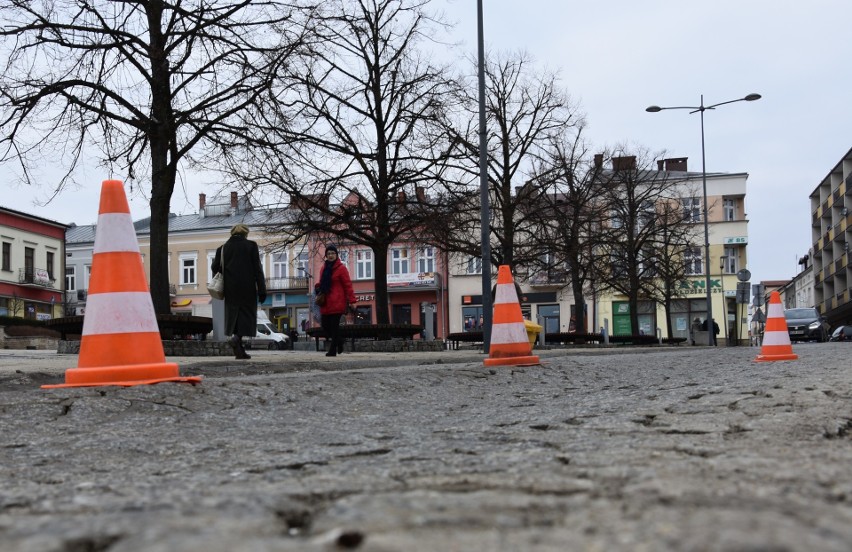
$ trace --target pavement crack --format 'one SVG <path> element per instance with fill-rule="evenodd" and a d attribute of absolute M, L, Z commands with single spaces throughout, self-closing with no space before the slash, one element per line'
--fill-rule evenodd
<path fill-rule="evenodd" d="M 347 454 L 337 455 L 336 458 L 341 459 L 361 457 L 372 456 L 384 455 L 392 452 L 392 449 L 384 448 L 377 449 L 370 449 L 361 451 L 357 451 Z"/>

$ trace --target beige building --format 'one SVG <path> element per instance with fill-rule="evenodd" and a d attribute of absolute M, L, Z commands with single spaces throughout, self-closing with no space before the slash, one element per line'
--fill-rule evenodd
<path fill-rule="evenodd" d="M 713 318 L 720 327 L 719 345 L 731 342 L 748 343 L 748 306 L 737 302 L 738 272 L 747 267 L 748 224 L 745 208 L 747 173 L 706 173 L 707 187 L 710 271 L 710 285 Z M 686 157 L 664 161 L 670 165 L 659 169 L 670 171 L 669 178 L 678 179 L 685 217 L 695 224 L 695 244 L 686 254 L 688 276 L 682 284 L 682 295 L 678 299 L 671 315 L 673 335 L 667 336 L 664 306 L 651 301 L 639 302 L 639 318 L 640 332 L 646 335 L 657 335 L 658 329 L 660 337 L 689 338 L 691 325 L 697 319 L 703 322 L 707 317 L 707 281 L 705 271 L 706 258 L 704 244 L 702 172 L 688 172 Z M 597 297 L 595 328 L 608 324 L 611 335 L 631 334 L 629 306 L 626 297 L 614 294 Z"/>

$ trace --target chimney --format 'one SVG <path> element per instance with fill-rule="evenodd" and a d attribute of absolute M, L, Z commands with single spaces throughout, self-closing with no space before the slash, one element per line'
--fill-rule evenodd
<path fill-rule="evenodd" d="M 671 158 L 665 160 L 665 171 L 678 171 L 687 172 L 687 157 L 682 158 Z"/>
<path fill-rule="evenodd" d="M 659 171 L 663 171 L 664 169 L 664 160 L 657 160 L 658 170 Z"/>
<path fill-rule="evenodd" d="M 398 200 L 400 203 L 404 203 L 406 200 L 406 195 L 404 191 L 399 191 L 398 194 Z"/>
<path fill-rule="evenodd" d="M 232 209 L 236 210 L 238 206 L 238 196 L 237 192 L 231 192 L 230 197 L 230 205 Z"/>
<path fill-rule="evenodd" d="M 622 170 L 636 170 L 636 156 L 625 156 L 623 157 L 612 157 L 612 166 L 613 170 L 617 171 Z"/>
<path fill-rule="evenodd" d="M 427 198 L 426 197 L 425 190 L 423 187 L 417 186 L 416 185 L 415 189 L 418 202 L 422 203 L 426 203 Z"/>
<path fill-rule="evenodd" d="M 602 169 L 603 167 L 603 154 L 595 154 L 594 157 L 594 167 L 597 169 Z"/>
<path fill-rule="evenodd" d="M 199 197 L 199 213 L 203 214 L 206 204 L 206 194 L 200 192 Z"/>

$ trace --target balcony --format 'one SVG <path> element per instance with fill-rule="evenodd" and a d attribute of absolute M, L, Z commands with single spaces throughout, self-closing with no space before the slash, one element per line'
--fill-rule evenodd
<path fill-rule="evenodd" d="M 565 285 L 568 281 L 568 273 L 564 270 L 547 270 L 534 273 L 530 278 L 528 283 L 532 286 L 540 287 L 551 286 L 560 286 Z"/>
<path fill-rule="evenodd" d="M 80 302 L 85 302 L 87 299 L 87 290 L 83 289 L 78 290 L 65 291 L 65 302 L 68 304 L 72 304 Z"/>
<path fill-rule="evenodd" d="M 48 271 L 46 269 L 30 268 L 24 268 L 19 270 L 19 284 L 26 287 L 44 288 L 53 289 L 56 280 L 50 276 Z"/>
<path fill-rule="evenodd" d="M 267 292 L 286 290 L 306 290 L 308 287 L 308 277 L 271 277 L 266 279 Z"/>

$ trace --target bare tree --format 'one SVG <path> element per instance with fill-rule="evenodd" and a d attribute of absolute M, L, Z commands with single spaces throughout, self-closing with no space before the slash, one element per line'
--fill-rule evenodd
<path fill-rule="evenodd" d="M 491 247 L 493 265 L 508 264 L 515 269 L 534 265 L 538 254 L 529 244 L 534 244 L 538 223 L 536 214 L 521 207 L 535 201 L 540 192 L 534 185 L 525 185 L 532 176 L 533 161 L 544 157 L 551 141 L 565 134 L 576 125 L 582 125 L 582 117 L 565 92 L 559 88 L 558 78 L 553 74 L 537 69 L 527 55 L 518 53 L 500 57 L 488 56 L 485 66 L 488 142 L 487 161 L 491 203 L 490 231 L 494 241 Z M 452 130 L 457 149 L 462 158 L 460 167 L 473 181 L 479 174 L 478 102 L 475 85 L 461 87 L 464 115 Z M 469 231 L 480 226 L 480 216 L 477 196 L 472 196 L 467 202 L 441 236 L 442 246 L 449 251 L 475 257 L 481 256 L 480 240 Z"/>
<path fill-rule="evenodd" d="M 451 205 L 434 200 L 447 184 L 447 156 L 450 148 L 442 123 L 454 83 L 445 67 L 437 65 L 420 47 L 442 25 L 426 11 L 428 0 L 327 1 L 315 15 L 316 28 L 310 54 L 301 65 L 291 67 L 284 76 L 284 82 L 274 90 L 274 102 L 262 104 L 250 114 L 253 127 L 260 135 L 245 148 L 227 148 L 221 153 L 231 172 L 250 186 L 265 193 L 276 190 L 288 208 L 288 219 L 274 229 L 292 242 L 307 235 L 370 248 L 374 256 L 377 322 L 389 322 L 387 284 L 389 246 L 401 240 L 428 242 L 427 222 L 440 218 Z M 255 145 L 265 139 L 264 148 Z"/>
<path fill-rule="evenodd" d="M 110 173 L 124 175 L 132 183 L 150 179 L 151 240 L 150 287 L 156 312 L 169 312 L 168 251 L 168 219 L 170 202 L 181 166 L 206 165 L 211 145 L 226 136 L 244 134 L 240 113 L 268 91 L 271 77 L 284 69 L 303 39 L 292 6 L 271 0 L 216 2 L 195 1 L 172 3 L 161 0 L 129 0 L 122 2 L 98 0 L 4 0 L 0 6 L 0 49 L 4 65 L 0 85 L 0 162 L 17 163 L 22 180 L 29 185 L 37 179 L 36 168 L 47 157 L 55 159 L 58 151 L 64 174 L 53 189 L 56 195 L 73 180 L 75 168 L 88 156 L 97 157 Z"/>
<path fill-rule="evenodd" d="M 539 193 L 536 199 L 525 208 L 531 218 L 538 217 L 537 229 L 532 240 L 534 247 L 539 253 L 534 270 L 541 274 L 557 276 L 548 279 L 555 282 L 566 281 L 571 288 L 575 309 L 575 327 L 582 333 L 587 326 L 585 316 L 585 298 L 593 283 L 597 252 L 596 245 L 600 240 L 604 220 L 609 210 L 600 198 L 605 196 L 600 175 L 601 169 L 590 156 L 580 128 L 577 133 L 566 134 L 552 138 L 545 157 L 536 163 L 535 177 L 532 181 Z"/>
<path fill-rule="evenodd" d="M 682 253 L 681 240 L 692 228 L 675 215 L 672 206 L 678 201 L 681 183 L 667 172 L 651 166 L 651 157 L 644 149 L 631 154 L 622 148 L 611 156 L 612 168 L 598 172 L 603 188 L 602 202 L 610 211 L 606 232 L 602 234 L 600 250 L 603 254 L 597 268 L 596 278 L 604 288 L 625 295 L 629 303 L 632 333 L 639 334 L 639 300 L 653 300 L 660 297 L 660 276 L 665 274 L 665 280 L 670 283 L 676 279 L 676 267 L 678 254 Z M 676 289 L 670 288 L 662 295 L 674 293 Z"/>

